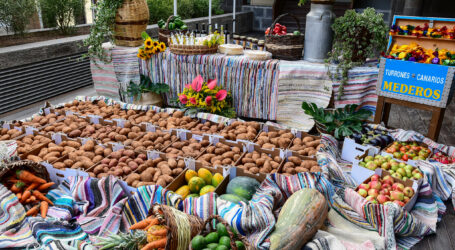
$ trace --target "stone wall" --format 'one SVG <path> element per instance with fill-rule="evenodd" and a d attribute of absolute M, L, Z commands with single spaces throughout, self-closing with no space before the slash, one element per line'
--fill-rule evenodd
<path fill-rule="evenodd" d="M 269 27 L 270 27 L 273 21 L 273 16 L 272 7 L 270 6 L 257 6 L 245 5 L 243 6 L 242 7 L 242 11 L 247 12 L 245 11 L 253 12 L 254 17 L 253 22 L 253 31 L 263 32 Z"/>

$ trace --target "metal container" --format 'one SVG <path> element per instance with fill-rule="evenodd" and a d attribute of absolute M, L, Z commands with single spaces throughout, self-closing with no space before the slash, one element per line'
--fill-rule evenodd
<path fill-rule="evenodd" d="M 332 10 L 333 9 L 333 5 L 329 3 L 327 4 L 321 4 L 311 3 L 311 9 L 306 18 L 305 38 L 304 45 L 304 60 L 312 62 L 324 62 L 324 59 L 327 58 L 327 53 L 331 50 L 332 46 L 333 32 L 331 26 L 335 18 L 335 15 Z"/>

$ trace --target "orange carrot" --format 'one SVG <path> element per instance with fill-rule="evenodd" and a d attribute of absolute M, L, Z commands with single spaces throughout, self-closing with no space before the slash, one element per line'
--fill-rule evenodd
<path fill-rule="evenodd" d="M 21 200 L 22 194 L 23 193 L 17 193 L 16 195 L 19 201 Z"/>
<path fill-rule="evenodd" d="M 54 182 L 47 182 L 49 183 L 41 184 L 38 188 L 39 191 L 44 191 L 48 189 L 49 188 L 54 185 Z"/>
<path fill-rule="evenodd" d="M 34 197 L 35 195 L 37 199 L 38 198 L 39 200 L 48 202 L 48 204 L 53 205 L 53 202 L 51 201 L 46 197 L 39 191 L 38 190 L 34 190 L 33 193 Z"/>
<path fill-rule="evenodd" d="M 25 190 L 31 191 L 37 188 L 40 184 L 35 182 L 33 183 L 31 183 Z"/>
<path fill-rule="evenodd" d="M 37 213 L 40 206 L 40 204 L 38 204 L 28 210 L 26 213 L 26 216 L 34 216 L 32 215 Z"/>
<path fill-rule="evenodd" d="M 158 248 L 161 248 L 166 246 L 167 238 L 164 238 L 151 242 L 144 246 L 141 250 L 150 250 Z"/>
<path fill-rule="evenodd" d="M 13 193 L 17 193 L 21 192 L 24 187 L 25 187 L 25 183 L 23 182 L 16 182 L 16 183 L 12 185 L 11 190 Z"/>
<path fill-rule="evenodd" d="M 160 229 L 150 233 L 153 235 L 156 236 L 166 236 L 167 234 L 167 230 L 165 227 L 164 229 Z"/>
<path fill-rule="evenodd" d="M 24 170 L 20 170 L 16 171 L 17 178 L 20 180 L 28 182 L 36 182 L 40 184 L 45 184 L 46 182 L 45 180 L 36 176 L 32 173 L 28 171 Z"/>
<path fill-rule="evenodd" d="M 37 201 L 36 197 L 33 195 L 31 195 L 29 199 L 31 203 L 32 201 L 32 203 L 36 201 Z"/>
<path fill-rule="evenodd" d="M 49 205 L 46 201 L 42 201 L 41 204 L 40 211 L 42 218 L 45 218 L 46 217 Z"/>
<path fill-rule="evenodd" d="M 29 191 L 25 191 L 22 193 L 21 202 L 25 202 L 29 197 L 30 199 L 30 197 L 32 193 Z"/>
<path fill-rule="evenodd" d="M 139 229 L 143 229 L 147 227 L 150 223 L 152 220 L 151 218 L 147 218 L 134 224 L 129 228 L 130 230 Z"/>

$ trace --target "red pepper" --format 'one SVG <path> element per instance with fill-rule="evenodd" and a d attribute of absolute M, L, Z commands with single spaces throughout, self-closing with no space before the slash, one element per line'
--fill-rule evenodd
<path fill-rule="evenodd" d="M 287 33 L 287 27 L 286 26 L 282 26 L 282 31 L 286 33 Z"/>
<path fill-rule="evenodd" d="M 270 32 L 270 27 L 266 29 L 265 33 L 267 36 Z"/>
<path fill-rule="evenodd" d="M 275 26 L 275 28 L 273 30 L 273 34 L 280 34 L 281 30 L 279 27 Z"/>

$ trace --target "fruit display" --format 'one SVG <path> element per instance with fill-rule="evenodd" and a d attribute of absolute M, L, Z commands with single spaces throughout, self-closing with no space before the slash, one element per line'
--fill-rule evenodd
<path fill-rule="evenodd" d="M 191 240 L 191 249 L 194 250 L 212 249 L 219 250 L 223 250 L 232 249 L 231 243 L 231 239 L 228 231 L 232 232 L 233 238 L 233 243 L 238 250 L 245 250 L 246 248 L 244 241 L 243 243 L 244 237 L 240 238 L 238 233 L 232 228 L 223 220 L 222 222 L 218 222 L 214 229 L 210 222 L 205 224 L 210 224 L 211 231 L 207 232 L 202 232 Z M 216 218 L 220 221 L 223 219 L 220 218 Z"/>
<path fill-rule="evenodd" d="M 205 134 L 219 134 L 225 127 L 225 125 L 221 123 L 217 124 L 210 121 L 205 121 L 204 123 L 200 123 L 195 126 L 196 127 L 191 128 L 191 133 L 200 135 Z"/>
<path fill-rule="evenodd" d="M 404 162 L 394 160 L 391 156 L 388 155 L 384 156 L 380 155 L 370 156 L 370 155 L 364 157 L 359 163 L 359 165 L 366 168 L 370 170 L 374 170 L 380 168 L 387 171 L 394 177 L 401 180 L 405 181 L 409 179 L 414 180 L 418 180 L 423 178 L 423 173 L 418 169 Z"/>
<path fill-rule="evenodd" d="M 222 136 L 226 139 L 231 140 L 237 140 L 237 139 L 253 141 L 256 137 L 261 127 L 259 123 L 257 122 L 247 122 L 235 121 L 224 129 L 220 134 Z"/>
<path fill-rule="evenodd" d="M 63 141 L 58 145 L 53 142 L 51 142 L 44 146 L 37 152 L 31 151 L 27 154 L 26 159 L 36 162 L 46 161 L 47 162 L 52 163 L 58 160 L 60 157 L 78 149 L 82 146 L 78 141 L 67 141 Z M 33 153 L 37 153 L 36 155 Z"/>
<path fill-rule="evenodd" d="M 285 161 L 283 167 L 280 171 L 280 173 L 284 173 L 283 174 L 288 176 L 293 175 L 297 173 L 308 172 L 321 172 L 322 170 L 320 166 L 318 164 L 316 160 L 303 158 L 300 156 L 290 156 L 285 159 Z"/>
<path fill-rule="evenodd" d="M 407 204 L 415 193 L 414 189 L 410 186 L 407 186 L 390 175 L 383 175 L 382 177 L 376 174 L 374 174 L 368 179 L 363 183 L 359 185 L 356 192 L 367 200 L 375 204 L 385 204 L 391 202 L 395 203 L 403 207 Z"/>
<path fill-rule="evenodd" d="M 1 129 L 0 130 L 0 140 L 8 140 L 19 137 L 19 136 L 23 135 L 25 131 L 22 128 L 21 130 L 13 128 L 14 129 L 3 128 Z"/>
<path fill-rule="evenodd" d="M 143 135 L 141 127 L 133 125 L 128 121 L 124 123 L 124 128 L 119 126 L 102 124 L 91 124 L 86 126 L 80 133 L 79 137 L 87 137 L 92 138 L 98 140 L 103 143 L 112 142 L 122 142 L 128 139 L 135 139 Z M 78 130 L 73 130 L 70 134 L 74 132 Z"/>
<path fill-rule="evenodd" d="M 201 196 L 210 192 L 214 192 L 216 188 L 225 178 L 219 173 L 213 173 L 206 168 L 201 167 L 197 171 L 189 169 L 184 173 L 185 184 L 178 188 L 175 192 L 176 193 L 182 196 L 182 200 L 188 197 L 197 197 Z"/>
<path fill-rule="evenodd" d="M 421 145 L 420 145 L 416 142 L 398 142 L 396 141 L 384 151 L 387 153 L 392 154 L 394 158 L 405 161 L 412 160 L 425 160 L 430 156 L 431 152 L 431 151 L 427 146 Z"/>
<path fill-rule="evenodd" d="M 249 152 L 243 155 L 239 162 L 236 163 L 236 167 L 244 170 L 248 173 L 254 174 L 259 173 L 266 173 L 264 174 L 272 173 L 276 173 L 283 159 L 279 156 L 279 152 L 277 149 L 272 151 L 266 151 L 259 148 L 255 148 L 252 152 Z"/>
<path fill-rule="evenodd" d="M 74 115 L 71 115 L 64 117 L 63 120 L 54 123 L 43 128 L 42 131 L 47 132 L 61 132 L 69 135 L 72 131 L 81 129 L 89 124 L 84 118 L 81 118 Z"/>
<path fill-rule="evenodd" d="M 322 145 L 320 141 L 320 137 L 309 135 L 302 134 L 302 136 L 301 137 L 297 137 L 292 141 L 291 146 L 289 149 L 298 153 L 303 156 L 314 156 L 319 149 L 320 148 L 324 146 Z"/>
<path fill-rule="evenodd" d="M 276 23 L 272 31 L 270 27 L 266 29 L 265 34 L 268 35 L 286 35 L 287 33 L 287 27 L 278 23 Z M 298 32 L 296 35 L 300 35 Z M 293 34 L 295 34 L 294 32 Z"/>
<path fill-rule="evenodd" d="M 154 132 L 147 132 L 141 137 L 133 139 L 128 139 L 122 143 L 132 147 L 136 150 L 149 150 L 149 151 L 153 150 L 160 151 L 167 147 L 173 142 L 177 140 L 177 136 L 173 134 L 166 132 L 161 131 L 163 130 L 157 130 Z"/>
<path fill-rule="evenodd" d="M 205 152 L 196 159 L 201 162 L 204 166 L 213 166 L 232 165 L 240 158 L 243 152 L 242 144 L 237 143 L 237 144 L 225 142 L 224 140 L 213 145 L 208 146 Z"/>
<path fill-rule="evenodd" d="M 294 136 L 289 130 L 273 130 L 268 132 L 264 131 L 260 132 L 260 133 L 257 138 L 256 137 L 255 143 L 259 145 L 263 148 L 272 149 L 276 147 L 278 148 L 287 149 L 290 144 Z"/>
<path fill-rule="evenodd" d="M 238 197 L 239 200 L 244 200 L 248 201 L 251 200 L 256 191 L 260 186 L 260 183 L 255 179 L 250 177 L 244 176 L 240 176 L 233 178 L 228 184 L 226 190 L 226 194 L 231 195 L 231 198 L 234 197 Z M 226 198 L 227 197 L 225 195 L 224 198 Z"/>
<path fill-rule="evenodd" d="M 186 167 L 185 163 L 183 158 L 174 158 L 158 157 L 155 159 L 148 159 L 139 164 L 136 171 L 127 176 L 125 180 L 127 184 L 133 187 L 139 187 L 145 185 L 160 185 L 164 187 L 168 186 L 173 180 L 183 172 Z M 141 155 L 141 160 L 145 157 Z"/>
<path fill-rule="evenodd" d="M 430 158 L 433 160 L 435 160 L 441 163 L 446 164 L 451 164 L 455 163 L 455 157 L 452 157 L 448 156 L 441 152 L 437 152 Z"/>
<path fill-rule="evenodd" d="M 19 155 L 21 155 L 32 150 L 33 149 L 40 146 L 41 145 L 46 144 L 52 141 L 52 140 L 44 135 L 38 134 L 36 134 L 31 135 L 25 135 L 16 139 L 17 145 L 17 151 Z"/>
<path fill-rule="evenodd" d="M 166 156 L 169 157 L 179 157 L 177 156 L 186 157 L 197 158 L 205 149 L 210 143 L 207 139 L 198 140 L 194 138 L 192 138 L 188 140 L 178 140 L 172 143 L 169 147 L 165 149 Z"/>
<path fill-rule="evenodd" d="M 374 129 L 367 126 L 364 126 L 361 133 L 355 133 L 350 136 L 355 140 L 356 143 L 363 145 L 368 145 L 377 146 L 381 148 L 382 149 L 394 141 L 393 137 L 386 131 L 379 129 Z"/>
<path fill-rule="evenodd" d="M 19 202 L 23 205 L 26 210 L 25 216 L 36 216 L 39 214 L 42 218 L 46 218 L 49 206 L 54 205 L 53 202 L 46 197 L 46 194 L 51 188 L 54 184 L 54 182 L 49 182 L 30 171 L 17 169 L 18 170 L 11 171 L 6 175 L 2 177 L 2 184 L 15 194 Z"/>

